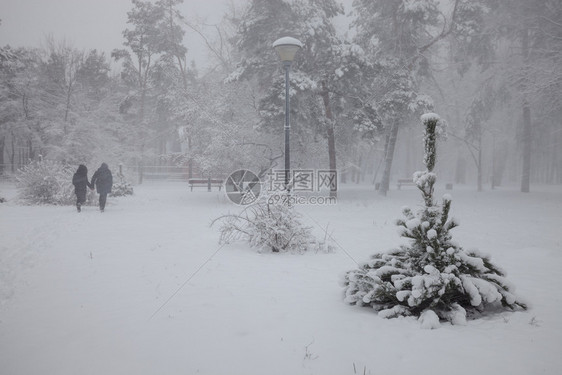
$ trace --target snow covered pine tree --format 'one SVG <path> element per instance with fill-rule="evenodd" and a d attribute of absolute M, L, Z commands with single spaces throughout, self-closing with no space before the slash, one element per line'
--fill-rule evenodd
<path fill-rule="evenodd" d="M 447 320 L 454 324 L 466 324 L 467 312 L 472 316 L 497 308 L 526 309 L 527 305 L 512 293 L 512 288 L 505 278 L 504 272 L 490 262 L 490 257 L 482 254 L 475 250 L 467 251 L 453 241 L 449 231 L 458 225 L 453 218 L 449 219 L 451 200 L 450 195 L 445 195 L 441 205 L 433 201 L 433 193 L 436 176 L 433 172 L 436 159 L 436 142 L 438 137 L 445 134 L 445 122 L 436 114 L 428 113 L 420 117 L 424 127 L 425 156 L 423 161 L 428 170 L 414 173 L 414 180 L 424 199 L 424 206 L 416 213 L 407 207 L 403 211 L 405 218 L 397 221 L 401 236 L 410 239 L 411 243 L 385 253 L 376 254 L 358 269 L 347 272 L 344 281 L 346 302 L 362 306 L 372 306 L 381 317 L 390 318 L 400 316 L 420 316 L 422 327 L 434 328 L 439 325 L 439 320 Z"/>

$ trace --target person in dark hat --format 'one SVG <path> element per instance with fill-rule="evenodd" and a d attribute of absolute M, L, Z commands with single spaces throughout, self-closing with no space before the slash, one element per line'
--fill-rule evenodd
<path fill-rule="evenodd" d="M 91 184 L 93 190 L 94 185 L 99 195 L 99 207 L 101 212 L 104 212 L 107 196 L 111 192 L 113 180 L 112 174 L 108 167 L 107 163 L 102 163 L 100 168 L 96 171 L 92 177 Z"/>
<path fill-rule="evenodd" d="M 75 193 L 77 198 L 76 203 L 77 212 L 81 212 L 81 206 L 86 200 L 87 187 L 93 188 L 93 184 L 88 181 L 87 173 L 88 173 L 86 165 L 80 164 L 77 170 L 73 176 L 72 182 L 75 188 Z"/>

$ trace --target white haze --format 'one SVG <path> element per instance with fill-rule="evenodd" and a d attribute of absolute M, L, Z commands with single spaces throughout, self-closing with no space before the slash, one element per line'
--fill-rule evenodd
<path fill-rule="evenodd" d="M 47 36 L 52 35 L 56 41 L 64 40 L 71 45 L 79 49 L 89 50 L 94 49 L 105 52 L 107 57 L 114 48 L 122 48 L 123 40 L 122 32 L 127 26 L 127 12 L 131 10 L 132 2 L 128 0 L 1 0 L 0 5 L 0 46 L 10 45 L 12 47 L 39 47 L 44 44 Z M 188 22 L 204 21 L 208 26 L 218 23 L 228 8 L 229 0 L 184 0 L 184 4 L 179 8 Z M 193 31 L 186 28 L 184 43 L 189 50 L 188 59 L 193 60 L 199 65 L 205 66 L 207 56 L 201 37 Z M 234 3 L 241 3 L 246 1 L 235 0 Z"/>

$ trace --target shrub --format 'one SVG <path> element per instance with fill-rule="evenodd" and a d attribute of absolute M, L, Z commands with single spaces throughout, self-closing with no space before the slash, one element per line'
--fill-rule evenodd
<path fill-rule="evenodd" d="M 73 172 L 70 167 L 59 162 L 47 160 L 42 160 L 33 162 L 19 170 L 16 175 L 16 186 L 18 190 L 18 197 L 23 203 L 30 204 L 45 204 L 66 205 L 74 203 L 74 188 L 72 184 L 72 178 Z"/>
<path fill-rule="evenodd" d="M 267 194 L 259 197 L 255 203 L 246 207 L 238 214 L 229 214 L 221 216 L 213 222 L 221 221 L 220 234 L 220 243 L 229 243 L 239 240 L 247 241 L 250 246 L 274 252 L 295 252 L 302 253 L 310 250 L 321 251 L 328 251 L 332 249 L 324 242 L 318 241 L 311 232 L 312 228 L 303 224 L 301 214 L 296 211 L 294 207 L 281 203 L 277 200 L 271 200 Z"/>

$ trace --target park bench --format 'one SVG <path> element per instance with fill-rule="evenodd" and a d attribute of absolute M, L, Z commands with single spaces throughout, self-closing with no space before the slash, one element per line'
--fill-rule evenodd
<path fill-rule="evenodd" d="M 414 179 L 398 179 L 397 184 L 397 188 L 400 190 L 402 186 L 414 186 L 416 185 L 413 180 Z"/>
<path fill-rule="evenodd" d="M 191 190 L 192 192 L 194 187 L 207 187 L 208 191 L 210 192 L 212 187 L 218 187 L 219 191 L 220 191 L 224 182 L 222 179 L 214 178 L 191 178 L 187 180 Z"/>

